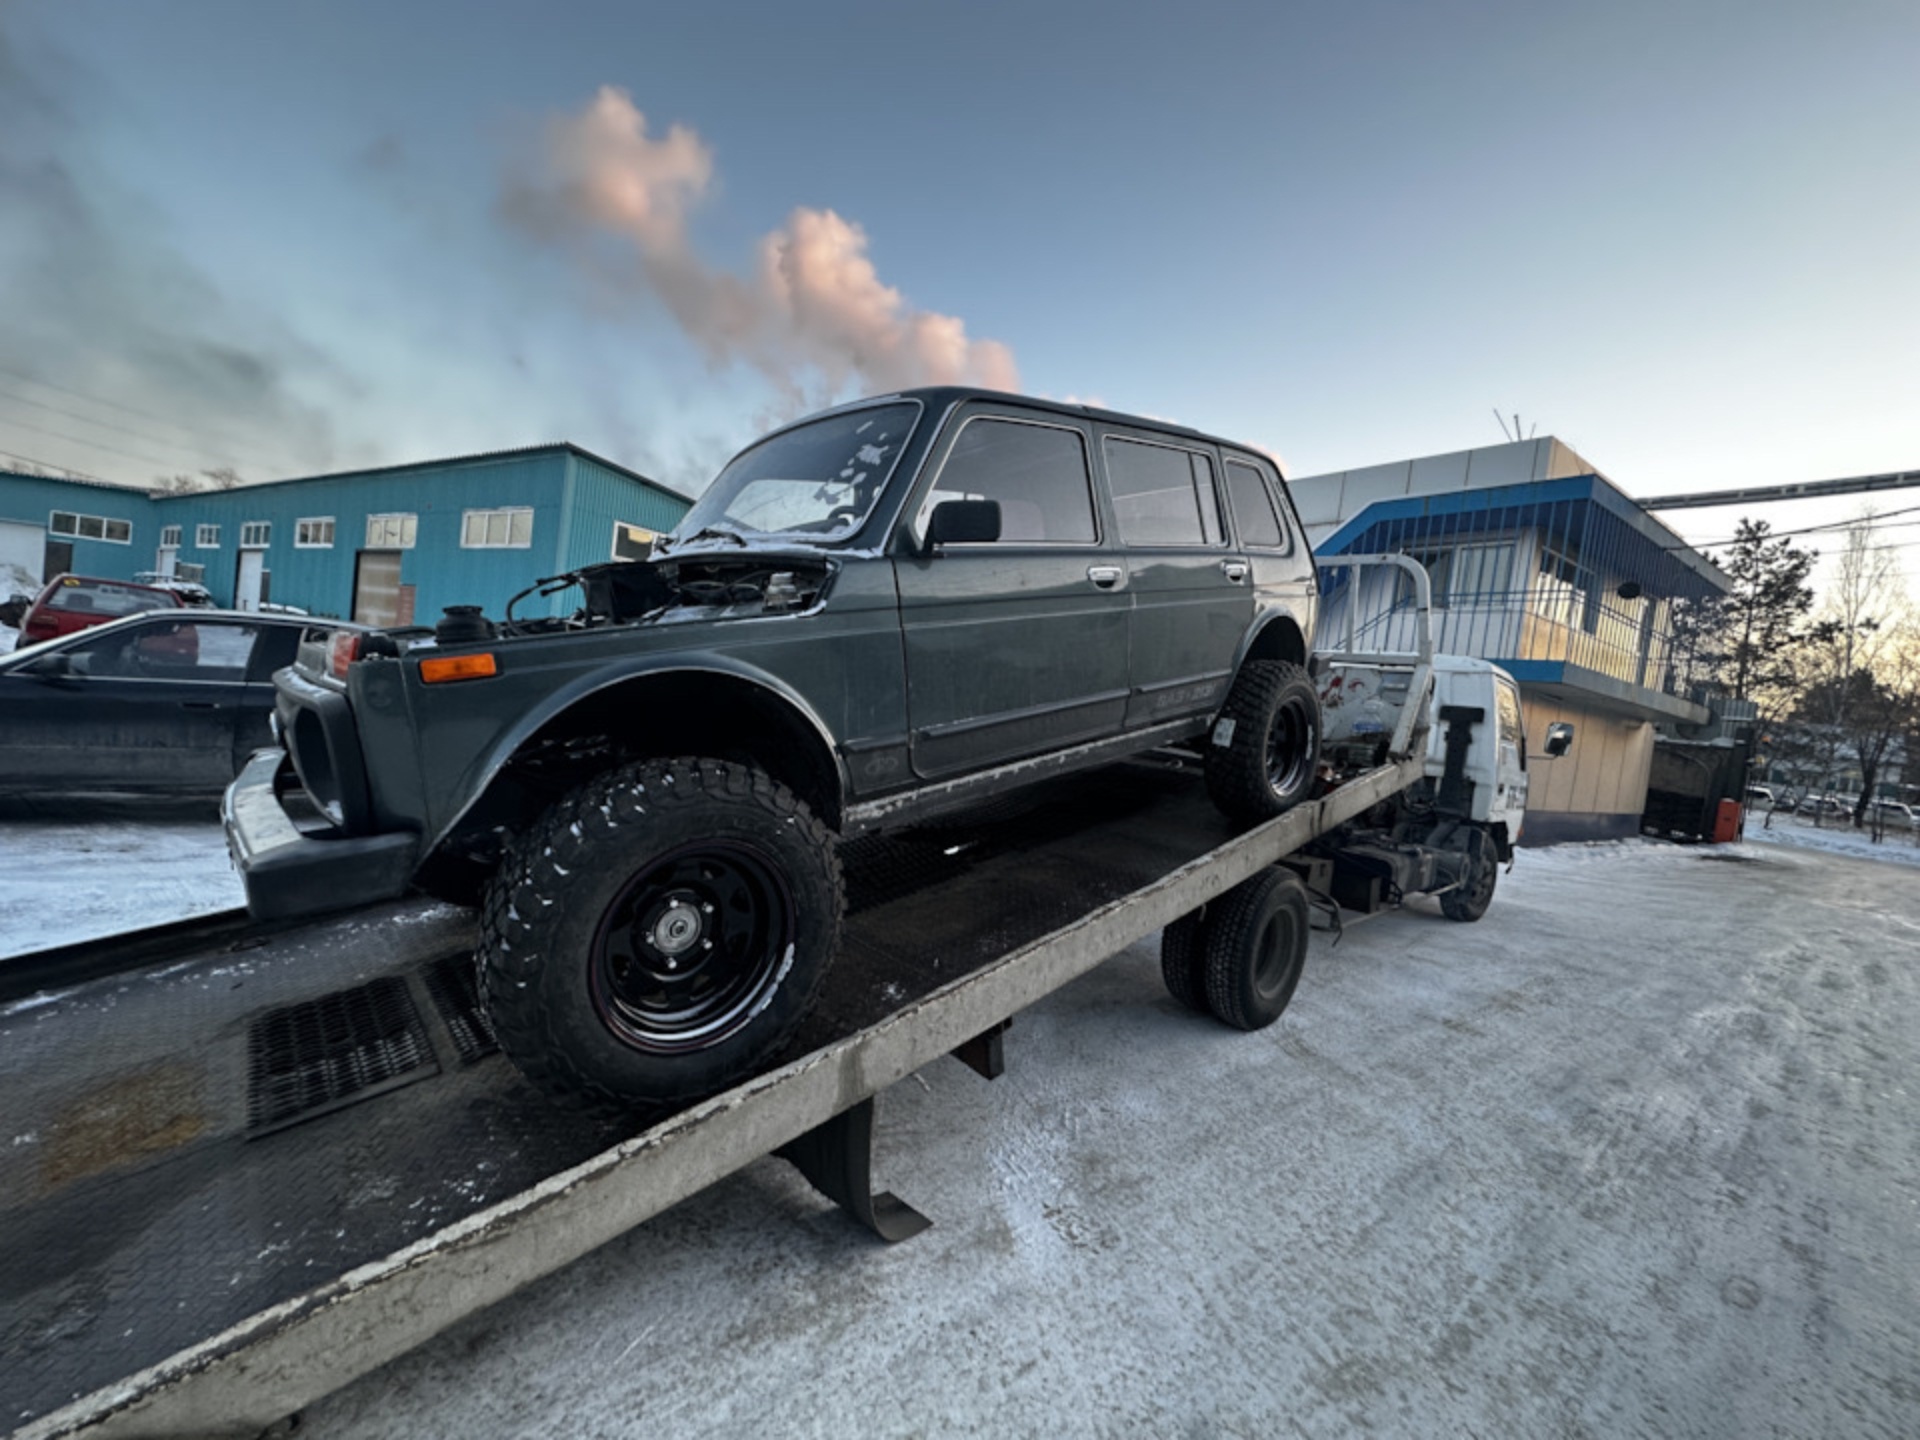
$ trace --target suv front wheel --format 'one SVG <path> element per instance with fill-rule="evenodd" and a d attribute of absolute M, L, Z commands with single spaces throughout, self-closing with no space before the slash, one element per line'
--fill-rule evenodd
<path fill-rule="evenodd" d="M 841 873 L 832 834 L 793 793 L 754 766 L 706 758 L 638 762 L 598 776 L 556 804 L 508 850 L 483 906 L 481 964 L 488 1013 L 501 1048 L 530 1079 L 550 1093 L 600 1108 L 665 1106 L 703 1098 L 748 1077 L 773 1059 L 810 1008 L 838 944 L 843 905 Z"/>
<path fill-rule="evenodd" d="M 1235 819 L 1260 822 L 1288 811 L 1310 794 L 1318 764 L 1321 732 L 1318 694 L 1302 666 L 1278 660 L 1251 660 L 1242 665 L 1205 750 L 1205 780 L 1216 807 Z"/>

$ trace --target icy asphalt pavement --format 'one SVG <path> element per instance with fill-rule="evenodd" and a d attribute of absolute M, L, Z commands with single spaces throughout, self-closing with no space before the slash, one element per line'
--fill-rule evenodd
<path fill-rule="evenodd" d="M 1920 1407 L 1920 1129 L 1913 1117 L 1920 1038 L 1920 887 L 1911 868 L 1767 845 L 1721 850 L 1630 844 L 1526 853 L 1478 926 L 1409 911 L 1356 928 L 1336 949 L 1319 934 L 1294 1006 L 1273 1030 L 1245 1037 L 1177 1010 L 1160 988 L 1154 951 L 1139 946 L 1020 1017 L 1007 1038 L 1008 1074 L 991 1084 L 944 1060 L 880 1098 L 879 1182 L 934 1217 L 933 1230 L 891 1249 L 866 1239 L 779 1161 L 764 1161 L 308 1411 L 301 1434 L 314 1437 L 1033 1435 L 1911 1436 Z"/>

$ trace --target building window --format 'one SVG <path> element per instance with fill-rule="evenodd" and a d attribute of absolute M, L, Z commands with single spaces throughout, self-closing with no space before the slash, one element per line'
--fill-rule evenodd
<path fill-rule="evenodd" d="M 220 526 L 216 524 L 202 524 L 196 526 L 196 548 L 218 548 L 220 544 Z"/>
<path fill-rule="evenodd" d="M 160 546 L 170 548 L 178 548 L 182 542 L 182 528 L 179 524 L 162 527 L 160 534 Z"/>
<path fill-rule="evenodd" d="M 69 512 L 50 512 L 48 530 L 52 535 L 100 540 L 120 544 L 130 543 L 132 531 L 131 521 Z"/>
<path fill-rule="evenodd" d="M 410 513 L 369 514 L 366 529 L 366 549 L 413 549 L 416 541 L 417 515 Z"/>
<path fill-rule="evenodd" d="M 332 548 L 335 536 L 335 519 L 331 517 L 313 517 L 296 520 L 295 548 Z"/>
<path fill-rule="evenodd" d="M 461 544 L 463 548 L 526 548 L 530 546 L 533 512 L 529 506 L 488 510 L 469 510 L 464 512 Z"/>
<path fill-rule="evenodd" d="M 270 543 L 271 523 L 266 521 L 252 521 L 242 523 L 239 543 L 242 548 L 267 548 Z"/>
<path fill-rule="evenodd" d="M 1511 541 L 1413 550 L 1404 552 L 1428 571 L 1435 609 L 1464 605 L 1487 605 L 1507 597 L 1513 585 L 1512 571 L 1515 547 Z"/>

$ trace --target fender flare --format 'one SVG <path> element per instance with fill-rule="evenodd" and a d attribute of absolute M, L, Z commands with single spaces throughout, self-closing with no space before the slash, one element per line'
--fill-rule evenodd
<path fill-rule="evenodd" d="M 676 651 L 670 656 L 647 656 L 618 661 L 583 674 L 557 690 L 503 733 L 470 771 L 460 807 L 430 836 L 421 853 L 430 854 L 453 833 L 527 741 L 566 711 L 593 696 L 636 679 L 682 675 L 713 675 L 748 683 L 771 694 L 801 718 L 813 730 L 831 761 L 842 798 L 848 793 L 849 782 L 843 758 L 829 730 L 813 707 L 789 685 L 767 672 L 722 653 L 709 651 Z"/>

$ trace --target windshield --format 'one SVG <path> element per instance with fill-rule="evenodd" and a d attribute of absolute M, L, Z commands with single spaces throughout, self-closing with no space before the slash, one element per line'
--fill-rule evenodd
<path fill-rule="evenodd" d="M 681 543 L 709 534 L 744 541 L 755 534 L 797 534 L 818 540 L 844 538 L 864 524 L 893 470 L 921 407 L 915 402 L 901 402 L 833 414 L 772 436 L 735 457 L 678 525 L 673 539 Z"/>

